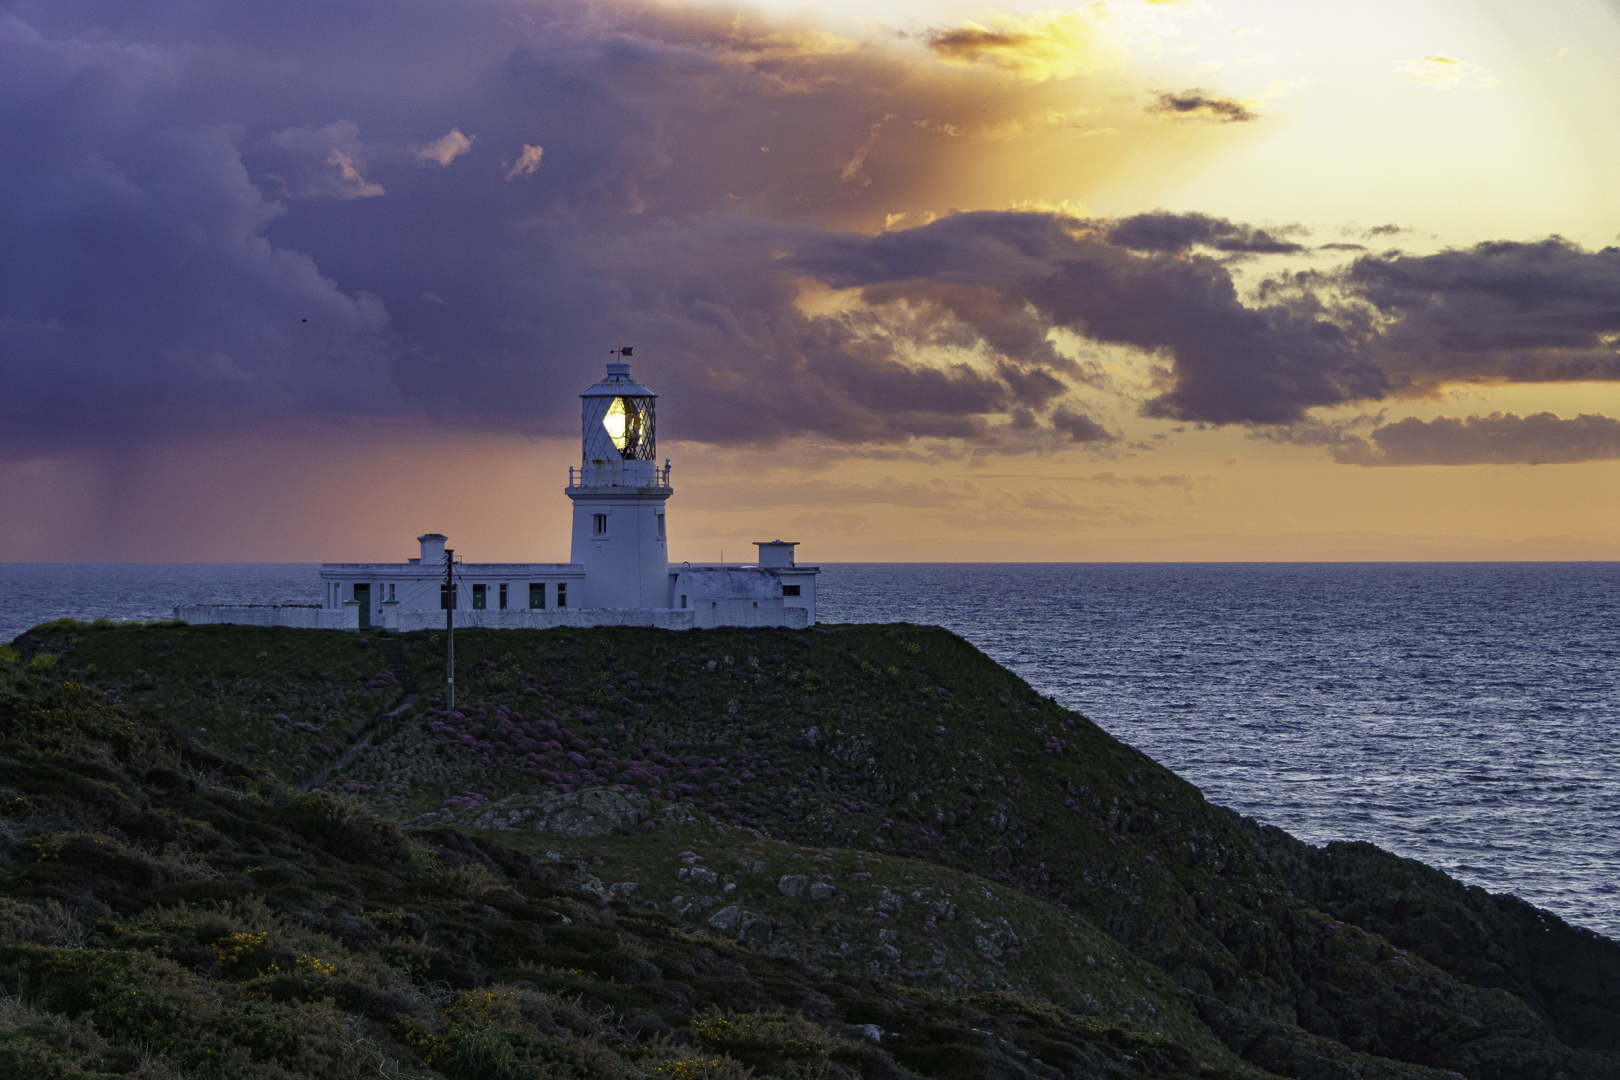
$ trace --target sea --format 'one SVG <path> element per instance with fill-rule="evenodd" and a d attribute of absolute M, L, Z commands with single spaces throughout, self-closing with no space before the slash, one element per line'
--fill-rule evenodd
<path fill-rule="evenodd" d="M 824 564 L 817 595 L 820 621 L 934 624 L 954 630 L 1034 686 L 1198 785 L 1207 798 L 1314 843 L 1361 839 L 1442 869 L 1465 882 L 1517 895 L 1580 925 L 1620 939 L 1620 564 L 1616 563 L 1282 564 Z M 41 621 L 62 618 L 165 619 L 175 603 L 314 603 L 320 596 L 316 566 L 285 564 L 0 564 L 0 638 L 9 639 Z"/>

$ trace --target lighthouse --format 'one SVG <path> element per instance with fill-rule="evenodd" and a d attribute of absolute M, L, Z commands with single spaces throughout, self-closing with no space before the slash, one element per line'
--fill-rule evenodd
<path fill-rule="evenodd" d="M 573 506 L 570 562 L 488 563 L 459 559 L 444 533 L 429 531 L 417 537 L 421 555 L 401 563 L 323 563 L 320 570 L 321 606 L 249 607 L 226 605 L 180 605 L 174 616 L 195 623 L 237 623 L 389 632 L 437 629 L 449 618 L 461 629 L 544 629 L 560 627 L 639 626 L 685 631 L 730 626 L 804 628 L 816 624 L 816 567 L 796 562 L 796 541 L 759 541 L 756 564 L 669 564 L 665 509 L 672 492 L 668 459 L 660 468 L 656 454 L 656 394 L 632 378 L 626 347 L 607 365 L 605 377 L 581 394 L 581 465 L 570 468 L 566 493 Z"/>
<path fill-rule="evenodd" d="M 670 608 L 670 582 L 664 506 L 672 494 L 668 462 L 660 469 L 656 456 L 656 394 L 632 378 L 629 365 L 621 359 L 608 363 L 605 377 L 582 393 L 582 463 L 577 471 L 571 467 L 566 493 L 573 505 L 571 561 L 585 570 L 583 607 L 611 609 Z"/>

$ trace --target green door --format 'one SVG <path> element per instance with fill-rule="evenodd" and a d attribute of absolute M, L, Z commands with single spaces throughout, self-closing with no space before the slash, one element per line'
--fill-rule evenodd
<path fill-rule="evenodd" d="M 367 629 L 371 628 L 369 584 L 355 584 L 354 589 L 354 599 L 359 602 L 359 628 Z"/>

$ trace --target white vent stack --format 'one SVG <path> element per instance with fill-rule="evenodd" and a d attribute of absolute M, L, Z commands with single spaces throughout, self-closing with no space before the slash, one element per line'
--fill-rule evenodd
<path fill-rule="evenodd" d="M 420 564 L 425 567 L 443 567 L 447 540 L 445 535 L 437 533 L 430 533 L 416 537 L 420 544 Z"/>

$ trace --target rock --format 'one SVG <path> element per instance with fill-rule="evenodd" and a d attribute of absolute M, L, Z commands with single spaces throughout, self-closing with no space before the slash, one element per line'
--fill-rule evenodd
<path fill-rule="evenodd" d="M 627 898 L 638 890 L 638 883 L 632 882 L 621 882 L 612 884 L 609 888 L 609 892 L 617 896 Z"/>
<path fill-rule="evenodd" d="M 549 791 L 538 796 L 514 796 L 457 814 L 454 823 L 463 827 L 501 831 L 548 832 L 571 837 L 596 837 L 620 828 L 634 826 L 651 815 L 651 806 L 647 797 L 601 788 L 591 788 L 569 793 Z"/>
<path fill-rule="evenodd" d="M 826 882 L 818 881 L 809 885 L 808 894 L 810 898 L 820 900 L 831 899 L 836 893 L 836 887 Z"/>
<path fill-rule="evenodd" d="M 721 909 L 708 918 L 708 925 L 729 935 L 734 935 L 741 944 L 751 947 L 762 946 L 770 940 L 772 928 L 769 920 L 755 913 L 749 912 L 734 904 Z"/>
<path fill-rule="evenodd" d="M 782 875 L 778 882 L 778 889 L 784 895 L 791 898 L 800 898 L 806 895 L 810 886 L 810 880 L 806 875 L 798 874 Z"/>
<path fill-rule="evenodd" d="M 721 909 L 710 916 L 707 922 L 713 928 L 724 931 L 731 931 L 737 928 L 743 919 L 743 912 L 739 905 L 733 904 Z"/>
<path fill-rule="evenodd" d="M 677 872 L 678 880 L 696 885 L 712 886 L 719 883 L 719 874 L 711 868 L 693 866 L 680 868 Z"/>
<path fill-rule="evenodd" d="M 745 913 L 738 929 L 737 941 L 747 947 L 756 948 L 762 946 L 770 940 L 772 930 L 770 922 L 763 918 Z"/>
<path fill-rule="evenodd" d="M 860 1031 L 862 1036 L 875 1043 L 882 1043 L 882 1030 L 877 1025 L 871 1024 L 865 1024 L 860 1027 Z"/>

